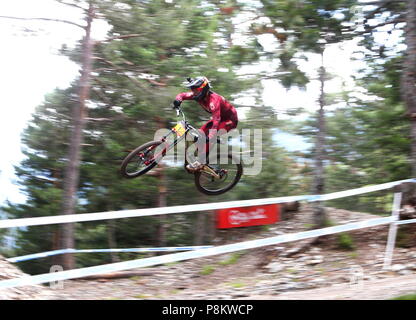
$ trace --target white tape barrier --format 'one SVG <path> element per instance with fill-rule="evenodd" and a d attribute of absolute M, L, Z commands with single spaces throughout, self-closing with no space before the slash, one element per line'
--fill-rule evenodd
<path fill-rule="evenodd" d="M 66 249 L 56 250 L 39 253 L 20 256 L 6 259 L 8 261 L 13 263 L 52 256 L 69 253 L 105 253 L 128 252 L 137 253 L 160 252 L 185 251 L 205 249 L 214 247 L 212 246 L 188 246 L 186 247 L 166 247 L 144 248 L 128 248 L 106 249 L 76 249 L 70 248 Z"/>
<path fill-rule="evenodd" d="M 116 272 L 116 271 L 146 267 L 174 262 L 228 253 L 243 250 L 278 244 L 288 242 L 326 235 L 355 230 L 387 224 L 394 222 L 395 218 L 391 216 L 389 217 L 371 219 L 364 221 L 320 229 L 296 233 L 277 236 L 261 239 L 242 242 L 238 243 L 191 251 L 170 254 L 154 257 L 102 265 L 53 273 L 30 276 L 0 281 L 0 289 L 20 286 L 31 285 L 56 281 L 60 281 L 89 276 L 97 274 Z"/>
<path fill-rule="evenodd" d="M 258 199 L 212 203 L 167 207 L 129 210 L 105 212 L 80 214 L 51 216 L 45 217 L 40 217 L 17 219 L 10 219 L 0 220 L 0 228 L 22 227 L 27 226 L 67 223 L 114 219 L 138 217 L 179 213 L 183 213 L 240 207 L 246 207 L 248 206 L 274 204 L 297 201 L 305 201 L 309 202 L 330 200 L 355 195 L 377 191 L 388 189 L 405 182 L 416 182 L 416 179 L 407 179 L 405 180 L 397 181 L 378 185 L 359 188 L 323 195 L 312 195 L 292 196 L 272 198 Z"/>
<path fill-rule="evenodd" d="M 407 180 L 403 180 L 392 182 L 382 184 L 371 186 L 348 190 L 339 192 L 332 193 L 320 196 L 319 195 L 320 199 L 319 201 L 324 201 L 351 196 L 357 195 L 370 192 L 374 192 L 389 189 L 394 187 L 403 183 L 416 183 L 416 179 L 405 179 Z"/>
<path fill-rule="evenodd" d="M 409 220 L 404 220 L 396 221 L 395 224 L 400 225 L 414 223 L 416 223 L 416 219 L 407 219 Z"/>
<path fill-rule="evenodd" d="M 211 210 L 237 207 L 281 203 L 295 201 L 306 200 L 312 196 L 294 196 L 292 197 L 285 197 L 264 199 L 260 199 L 237 201 L 213 203 L 178 206 L 154 208 L 139 209 L 105 212 L 54 216 L 30 218 L 0 220 L 0 228 L 22 227 L 26 226 L 43 225 L 66 223 L 81 222 L 112 219 L 128 218 L 149 216 L 169 214 Z"/>

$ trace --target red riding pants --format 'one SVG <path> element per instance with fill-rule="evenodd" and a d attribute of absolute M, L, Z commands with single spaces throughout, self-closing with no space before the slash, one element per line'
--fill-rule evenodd
<path fill-rule="evenodd" d="M 206 144 L 205 153 L 208 153 L 211 148 L 216 142 L 216 138 L 217 134 L 219 134 L 224 130 L 227 132 L 237 127 L 238 120 L 234 120 L 236 121 L 230 120 L 220 121 L 218 128 L 217 129 L 217 133 L 214 137 L 214 139 L 210 139 L 210 142 Z M 209 120 L 211 121 L 206 122 L 199 130 L 204 133 L 207 138 L 209 134 L 209 131 L 212 127 L 213 124 L 213 120 Z"/>

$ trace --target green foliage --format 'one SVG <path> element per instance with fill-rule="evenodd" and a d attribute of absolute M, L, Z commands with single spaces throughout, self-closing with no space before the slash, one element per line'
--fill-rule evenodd
<path fill-rule="evenodd" d="M 199 274 L 204 276 L 207 275 L 212 274 L 215 270 L 215 266 L 211 265 L 204 265 L 202 269 Z"/>
<path fill-rule="evenodd" d="M 215 6 L 199 0 L 180 0 L 170 4 L 163 0 L 147 1 L 107 1 L 95 2 L 98 13 L 111 25 L 107 38 L 128 37 L 95 43 L 93 76 L 87 122 L 82 149 L 77 212 L 96 212 L 155 207 L 160 199 L 160 179 L 148 175 L 132 180 L 122 178 L 118 172 L 121 161 L 133 148 L 153 139 L 154 132 L 162 125 L 169 128 L 177 121 L 169 105 L 177 93 L 186 90 L 180 85 L 186 76 L 206 75 L 211 81 L 215 90 L 228 99 L 250 87 L 253 81 L 237 78 L 236 69 L 243 64 L 255 61 L 258 57 L 251 44 L 239 46 L 230 46 L 222 40 L 229 39 L 232 30 L 229 17 L 220 15 Z M 77 102 L 77 80 L 67 90 L 56 90 L 47 96 L 43 104 L 38 107 L 23 135 L 26 159 L 16 167 L 19 182 L 28 199 L 24 204 L 8 204 L 4 209 L 10 218 L 45 216 L 61 214 L 63 182 L 71 129 L 72 106 Z M 118 247 L 157 247 L 161 240 L 166 246 L 193 245 L 197 215 L 178 215 L 170 217 L 148 217 L 76 224 L 75 245 L 79 249 Z M 202 198 L 194 186 L 192 177 L 180 167 L 165 169 L 167 185 L 167 205 L 179 205 L 220 200 Z M 20 255 L 57 249 L 60 234 L 58 225 L 24 228 L 18 231 L 16 255 Z M 106 254 L 77 254 L 77 267 L 88 266 L 112 262 L 113 256 Z M 53 257 L 19 263 L 23 270 L 29 273 L 45 273 L 54 261 Z M 184 108 L 189 120 L 197 127 L 207 120 L 207 115 L 193 102 L 185 102 Z M 62 51 L 76 62 L 81 62 L 82 48 L 78 45 L 74 51 Z M 117 254 L 120 260 L 136 258 L 138 254 Z M 163 240 L 159 235 L 163 225 L 167 225 Z M 230 194 L 219 198 L 226 200 L 236 197 Z"/>
<path fill-rule="evenodd" d="M 352 7 L 358 2 L 354 0 L 344 0 L 328 1 L 324 0 L 306 1 L 288 0 L 278 1 L 260 0 L 263 14 L 270 19 L 270 23 L 258 24 L 253 24 L 252 29 L 256 34 L 268 33 L 272 33 L 276 39 L 279 47 L 278 57 L 280 61 L 280 66 L 278 71 L 287 71 L 284 73 L 278 74 L 278 78 L 284 87 L 289 88 L 295 85 L 304 89 L 309 80 L 305 73 L 299 69 L 298 63 L 300 59 L 299 54 L 304 52 L 317 53 L 321 53 L 324 47 L 322 43 L 337 43 L 351 38 L 351 35 L 347 35 L 343 31 L 345 24 L 350 22 L 353 14 Z"/>
<path fill-rule="evenodd" d="M 343 250 L 354 250 L 355 248 L 355 246 L 353 238 L 347 233 L 341 233 L 337 235 L 337 247 Z"/>
<path fill-rule="evenodd" d="M 244 253 L 242 252 L 237 252 L 235 253 L 234 253 L 228 258 L 224 260 L 219 262 L 219 264 L 224 266 L 227 265 L 231 265 L 237 263 L 240 258 Z"/>
<path fill-rule="evenodd" d="M 393 298 L 390 300 L 416 300 L 416 294 L 407 294 L 409 295 L 405 295 Z"/>
<path fill-rule="evenodd" d="M 247 284 L 243 282 L 231 282 L 227 284 L 230 286 L 230 287 L 238 289 L 239 288 L 243 288 L 247 286 Z"/>
<path fill-rule="evenodd" d="M 353 0 L 273 1 L 261 0 L 258 13 L 271 19 L 268 25 L 251 25 L 255 35 L 272 33 L 278 43 L 279 51 L 270 54 L 263 51 L 254 35 L 243 44 L 233 44 L 235 14 L 222 14 L 219 8 L 229 5 L 244 11 L 249 3 L 193 0 L 163 1 L 106 0 L 95 3 L 99 14 L 111 26 L 107 38 L 127 37 L 110 41 L 97 42 L 95 46 L 94 72 L 87 126 L 84 133 L 77 212 L 100 212 L 154 207 L 159 204 L 161 179 L 147 175 L 127 181 L 118 174 L 121 161 L 133 148 L 153 139 L 154 132 L 162 126 L 169 128 L 177 121 L 169 105 L 177 93 L 185 90 L 181 84 L 186 76 L 206 75 L 211 81 L 214 90 L 231 101 L 251 89 L 253 97 L 260 97 L 261 84 L 258 78 L 244 79 L 237 76 L 240 67 L 268 58 L 278 59 L 281 65 L 270 73 L 278 72 L 281 83 L 287 88 L 294 86 L 304 88 L 309 80 L 305 72 L 298 67 L 304 52 L 320 53 L 323 47 L 320 40 L 335 44 L 351 37 L 342 33 L 342 25 L 351 20 Z M 399 56 L 374 62 L 358 81 L 373 98 L 364 101 L 347 92 L 327 98 L 327 104 L 341 98 L 347 100 L 348 105 L 329 114 L 327 121 L 327 192 L 336 191 L 407 178 L 411 172 L 407 157 L 410 152 L 408 134 L 409 130 L 400 96 L 400 68 L 403 58 Z M 262 172 L 255 176 L 244 175 L 233 191 L 217 197 L 207 198 L 196 191 L 192 179 L 180 166 L 164 170 L 167 187 L 166 201 L 169 206 L 208 202 L 262 198 L 309 193 L 312 174 L 311 163 L 315 150 L 306 151 L 304 155 L 292 154 L 277 145 L 273 138 L 276 127 L 302 132 L 311 139 L 315 137 L 317 126 L 316 116 L 311 116 L 308 121 L 297 127 L 290 122 L 279 120 L 273 107 L 252 107 L 239 124 L 238 129 L 262 128 Z M 63 182 L 70 136 L 72 107 L 77 101 L 77 81 L 67 90 L 57 90 L 45 97 L 45 101 L 38 107 L 22 137 L 26 159 L 15 168 L 20 184 L 27 197 L 26 204 L 7 204 L 4 209 L 10 219 L 61 214 Z M 200 221 L 197 214 L 179 214 L 166 217 L 148 217 L 76 224 L 76 247 L 80 249 L 118 247 L 141 247 L 158 246 L 162 240 L 166 246 L 189 245 L 195 241 L 195 227 Z M 16 256 L 56 249 L 59 232 L 57 225 L 18 229 Z M 358 198 L 344 198 L 328 203 L 337 207 L 385 213 L 391 203 L 391 197 L 381 193 Z M 189 120 L 195 126 L 202 125 L 209 117 L 192 101 L 186 101 L 183 106 Z M 48 273 L 53 257 L 19 263 L 27 273 Z M 78 254 L 77 267 L 113 262 L 113 257 L 106 254 Z M 355 247 L 351 236 L 342 233 L 338 239 L 340 247 L 351 250 Z M 63 52 L 76 62 L 81 62 L 82 52 L 79 45 L 75 50 Z M 117 254 L 120 260 L 136 259 L 138 254 Z M 235 264 L 239 258 L 238 253 L 220 264 Z M 216 267 L 210 265 L 201 270 L 202 274 L 212 273 Z M 375 42 L 366 36 L 366 46 L 371 47 Z M 159 234 L 165 225 L 164 239 Z"/>
<path fill-rule="evenodd" d="M 326 218 L 323 224 L 323 227 L 332 227 L 336 225 L 336 223 L 332 220 L 328 218 Z"/>
<path fill-rule="evenodd" d="M 362 85 L 369 90 L 373 98 L 365 100 L 349 99 L 347 107 L 341 108 L 330 114 L 327 120 L 327 151 L 331 161 L 326 170 L 328 191 L 339 191 L 374 184 L 405 179 L 410 176 L 410 166 L 407 158 L 410 153 L 409 124 L 404 115 L 405 111 L 399 95 L 400 70 L 397 68 L 400 58 L 396 58 L 379 65 L 362 80 Z M 335 200 L 330 203 L 342 208 L 377 213 L 389 213 L 391 204 L 391 196 L 388 196 L 383 192 L 361 196 Z"/>
<path fill-rule="evenodd" d="M 257 50 L 254 49 L 256 48 L 245 47 L 237 45 L 235 45 L 230 48 L 228 55 L 229 55 L 228 59 L 232 65 L 241 65 L 245 63 L 252 62 L 256 61 L 259 57 Z"/>

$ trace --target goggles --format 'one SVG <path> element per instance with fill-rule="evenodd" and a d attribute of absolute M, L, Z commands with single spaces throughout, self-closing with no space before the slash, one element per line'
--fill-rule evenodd
<path fill-rule="evenodd" d="M 202 84 L 198 87 L 191 87 L 191 90 L 194 92 L 198 92 L 199 94 L 208 83 L 208 81 L 206 80 L 204 80 L 203 84 Z"/>

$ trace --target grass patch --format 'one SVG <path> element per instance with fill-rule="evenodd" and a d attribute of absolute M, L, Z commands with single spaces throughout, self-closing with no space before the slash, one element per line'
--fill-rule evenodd
<path fill-rule="evenodd" d="M 348 256 L 353 259 L 357 259 L 359 255 L 358 256 L 358 252 L 354 251 L 349 253 L 348 252 Z"/>
<path fill-rule="evenodd" d="M 242 252 L 234 252 L 230 257 L 225 260 L 219 262 L 219 264 L 224 266 L 227 265 L 231 265 L 236 263 L 243 254 Z"/>
<path fill-rule="evenodd" d="M 200 275 L 207 275 L 211 274 L 215 271 L 215 267 L 212 265 L 205 265 L 200 272 Z"/>
<path fill-rule="evenodd" d="M 228 283 L 228 285 L 234 288 L 241 288 L 246 287 L 246 284 L 242 282 L 230 282 L 232 283 Z"/>
<path fill-rule="evenodd" d="M 152 295 L 144 294 L 138 294 L 140 295 L 135 295 L 134 298 L 139 299 L 144 299 L 152 297 L 150 296 Z"/>
<path fill-rule="evenodd" d="M 327 217 L 324 221 L 324 225 L 323 226 L 324 228 L 329 227 L 337 226 L 336 225 L 336 223 L 332 220 L 328 218 Z"/>
<path fill-rule="evenodd" d="M 262 225 L 261 227 L 261 231 L 266 232 L 270 231 L 270 225 Z"/>
<path fill-rule="evenodd" d="M 345 250 L 354 250 L 355 248 L 355 246 L 353 238 L 347 233 L 341 233 L 337 235 L 337 244 L 338 248 Z"/>
<path fill-rule="evenodd" d="M 391 299 L 392 300 L 416 300 L 416 294 L 408 294 L 410 295 L 405 295 L 401 296 Z"/>
<path fill-rule="evenodd" d="M 293 268 L 287 268 L 286 271 L 287 273 L 292 274 L 297 274 L 298 272 L 298 270 Z"/>

